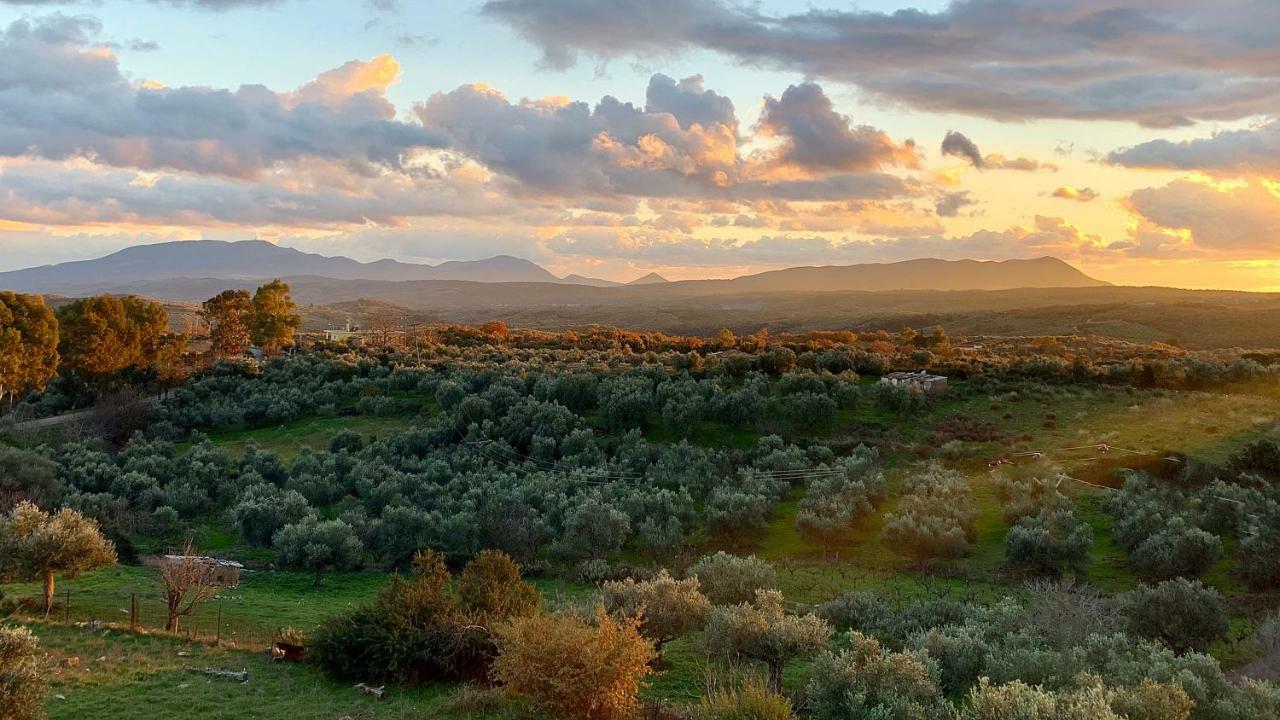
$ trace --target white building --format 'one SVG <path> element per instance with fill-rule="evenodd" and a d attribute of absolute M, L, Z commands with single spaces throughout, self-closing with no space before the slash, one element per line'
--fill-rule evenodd
<path fill-rule="evenodd" d="M 882 377 L 881 382 L 912 388 L 927 394 L 935 394 L 943 392 L 947 389 L 948 380 L 946 376 L 930 374 L 924 371 L 914 372 L 907 372 L 900 371 L 888 373 Z"/>

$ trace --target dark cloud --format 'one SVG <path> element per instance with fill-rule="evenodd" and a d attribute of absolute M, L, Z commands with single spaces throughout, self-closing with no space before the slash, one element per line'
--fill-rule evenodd
<path fill-rule="evenodd" d="M 930 111 L 957 112 L 1006 120 L 1049 118 L 1130 120 L 1152 127 L 1179 126 L 1202 120 L 1231 120 L 1273 111 L 1280 87 L 1280 4 L 1270 0 L 1072 0 L 957 0 L 935 14 L 909 8 L 888 13 L 857 10 L 810 10 L 789 14 L 769 14 L 755 5 L 717 0 L 489 0 L 482 12 L 508 25 L 543 51 L 546 65 L 566 68 L 581 54 L 599 58 L 660 55 L 695 48 L 715 50 L 750 66 L 767 66 L 855 84 L 869 92 Z"/>
<path fill-rule="evenodd" d="M 848 117 L 837 112 L 821 87 L 814 83 L 789 86 L 780 98 L 766 97 L 759 128 L 765 134 L 782 139 L 784 143 L 779 159 L 785 164 L 812 169 L 867 170 L 889 165 L 915 165 L 918 161 L 913 144 L 910 140 L 899 146 L 884 132 L 869 126 L 854 126 Z"/>
<path fill-rule="evenodd" d="M 962 133 L 955 131 L 949 131 L 944 138 L 941 145 L 941 151 L 944 156 L 952 156 L 967 159 L 972 166 L 979 168 L 983 167 L 983 157 L 977 145 Z"/>
<path fill-rule="evenodd" d="M 174 169 L 251 178 L 276 163 L 312 158 L 340 163 L 359 171 L 374 166 L 399 167 L 407 154 L 424 147 L 439 147 L 444 140 L 419 125 L 395 120 L 395 109 L 382 92 L 399 69 L 388 55 L 366 63 L 356 61 L 322 75 L 293 93 L 277 93 L 259 85 L 245 85 L 235 90 L 189 87 L 168 88 L 136 85 L 121 73 L 115 55 L 93 41 L 100 28 L 95 20 L 57 16 L 34 21 L 18 20 L 0 33 L 0 156 L 31 155 L 54 159 L 88 157 L 104 164 L 151 169 Z"/>
<path fill-rule="evenodd" d="M 1246 129 L 1219 132 L 1211 137 L 1177 142 L 1161 139 L 1114 151 L 1106 157 L 1109 163 L 1131 167 L 1159 169 L 1198 170 L 1213 173 L 1239 173 L 1280 174 L 1280 120 L 1272 120 L 1258 126 Z"/>
<path fill-rule="evenodd" d="M 961 158 L 977 169 L 998 169 L 1031 172 L 1042 170 L 1057 170 L 1057 166 L 1024 157 L 1008 158 L 995 152 L 984 156 L 974 142 L 962 133 L 955 131 L 948 131 L 941 144 L 941 153 L 945 156 L 952 156 Z"/>
<path fill-rule="evenodd" d="M 678 81 L 660 73 L 652 76 L 646 92 L 646 112 L 653 113 L 667 112 L 675 116 L 683 128 L 687 129 L 695 123 L 708 127 L 718 123 L 737 130 L 737 122 L 734 105 L 729 98 L 704 88 L 702 75 L 695 75 Z"/>
<path fill-rule="evenodd" d="M 941 217 L 955 217 L 959 215 L 959 211 L 964 207 L 977 204 L 977 201 L 971 198 L 969 191 L 959 191 L 945 194 L 936 204 L 935 209 L 936 214 Z"/>

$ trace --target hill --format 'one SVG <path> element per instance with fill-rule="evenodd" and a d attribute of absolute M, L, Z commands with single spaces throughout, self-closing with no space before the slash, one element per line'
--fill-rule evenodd
<path fill-rule="evenodd" d="M 405 263 L 387 259 L 365 264 L 346 257 L 330 257 L 304 252 L 262 241 L 233 242 L 202 240 L 170 242 L 130 247 L 99 259 L 71 262 L 0 273 L 0 288 L 26 292 L 56 292 L 66 294 L 86 294 L 98 292 L 118 292 L 136 284 L 186 278 L 203 278 L 227 280 L 258 280 L 287 276 L 310 275 L 338 279 L 363 279 L 393 281 L 438 279 L 486 282 L 563 282 L 558 277 L 530 261 L 509 256 L 499 256 L 479 261 L 449 261 L 436 266 Z"/>

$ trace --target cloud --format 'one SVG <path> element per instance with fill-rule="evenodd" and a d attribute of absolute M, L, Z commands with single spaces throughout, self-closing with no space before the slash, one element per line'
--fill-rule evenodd
<path fill-rule="evenodd" d="M 949 131 L 944 138 L 941 145 L 941 153 L 945 156 L 952 156 L 966 159 L 973 166 L 980 169 L 983 165 L 983 157 L 977 145 L 962 133 L 955 131 Z"/>
<path fill-rule="evenodd" d="M 148 0 L 154 4 L 159 4 L 182 8 L 193 8 L 214 11 L 226 11 L 241 8 L 265 7 L 279 4 L 282 0 Z M 6 5 L 17 6 L 56 6 L 76 4 L 82 0 L 0 0 L 0 6 Z"/>
<path fill-rule="evenodd" d="M 1158 139 L 1114 151 L 1107 156 L 1108 163 L 1130 167 L 1156 169 L 1199 170 L 1211 173 L 1235 173 L 1280 174 L 1280 120 L 1273 119 L 1251 128 L 1219 132 L 1209 137 L 1175 142 L 1164 139 Z"/>
<path fill-rule="evenodd" d="M 959 215 L 959 211 L 964 207 L 977 204 L 977 201 L 971 198 L 969 191 L 947 192 L 936 204 L 935 211 L 938 216 L 945 217 L 955 217 Z"/>
<path fill-rule="evenodd" d="M 975 143 L 962 133 L 955 131 L 948 131 L 941 144 L 941 155 L 963 158 L 972 166 L 979 169 L 998 169 L 1033 172 L 1044 169 L 1055 171 L 1059 168 L 1055 165 L 1024 157 L 1007 158 L 1003 155 L 995 153 L 984 156 Z"/>
<path fill-rule="evenodd" d="M 345 177 L 341 188 L 297 172 L 269 181 L 247 182 L 232 178 L 181 173 L 151 173 L 90 164 L 85 161 L 61 162 L 22 160 L 0 164 L 0 216 L 11 222 L 45 226 L 157 226 L 236 227 L 279 226 L 314 228 L 347 228 L 369 225 L 405 225 L 410 218 L 430 216 L 498 217 L 527 209 L 502 188 L 484 180 L 465 164 L 440 172 L 383 173 L 372 177 Z M 546 219 L 531 217 L 526 220 L 535 223 Z"/>
<path fill-rule="evenodd" d="M 1176 238 L 1181 246 L 1204 252 L 1237 256 L 1275 256 L 1280 249 L 1280 187 L 1263 180 L 1253 179 L 1241 183 L 1222 185 L 1178 179 L 1162 187 L 1137 190 L 1129 195 L 1126 202 L 1130 211 L 1141 220 L 1139 230 L 1147 233 L 1148 240 L 1153 233 L 1165 239 Z"/>
<path fill-rule="evenodd" d="M 1004 120 L 1043 118 L 1128 120 L 1152 127 L 1180 126 L 1203 120 L 1235 120 L 1275 110 L 1274 98 L 1280 90 L 1280 36 L 1262 29 L 1280 26 L 1280 5 L 1270 0 L 1225 0 L 1209 5 L 1200 0 L 962 0 L 934 13 L 909 8 L 890 12 L 812 9 L 788 14 L 771 14 L 755 5 L 718 0 L 489 0 L 482 13 L 507 25 L 543 51 L 545 65 L 565 69 L 581 55 L 597 58 L 652 57 L 699 48 L 719 52 L 747 66 L 776 68 L 853 84 L 870 93 L 928 111 L 955 112 Z"/>
<path fill-rule="evenodd" d="M 821 87 L 813 82 L 789 86 L 780 98 L 766 97 L 758 129 L 766 136 L 779 139 L 784 143 L 777 159 L 784 164 L 805 169 L 850 170 L 857 171 L 877 169 L 887 165 L 914 166 L 919 163 L 914 144 L 910 139 L 899 146 L 884 132 L 866 125 L 854 126 L 848 117 L 837 112 Z"/>
<path fill-rule="evenodd" d="M 660 73 L 652 76 L 647 90 L 645 112 L 650 113 L 670 113 L 678 120 L 682 128 L 688 129 L 695 123 L 707 128 L 720 123 L 737 131 L 737 122 L 734 105 L 730 99 L 703 87 L 702 75 L 691 76 L 678 81 Z"/>
<path fill-rule="evenodd" d="M 551 253 L 608 260 L 625 259 L 653 265 L 707 267 L 731 267 L 790 266 L 803 263 L 844 263 L 889 262 L 924 257 L 995 260 L 1045 256 L 1076 257 L 1101 243 L 1099 236 L 1083 233 L 1060 217 L 1037 216 L 1031 227 L 1015 226 L 1002 231 L 984 230 L 963 236 L 927 235 L 891 237 L 846 237 L 834 238 L 810 235 L 764 235 L 751 240 L 693 237 L 646 228 L 579 228 L 566 230 L 546 238 L 546 247 Z"/>
<path fill-rule="evenodd" d="M 465 85 L 447 93 L 436 93 L 415 108 L 423 127 L 448 139 L 450 147 L 519 182 L 525 193 L 562 197 L 627 196 L 658 198 L 697 198 L 745 201 L 761 199 L 812 201 L 894 197 L 919 193 L 915 183 L 871 168 L 911 156 L 910 145 L 898 146 L 873 128 L 851 128 L 845 119 L 825 113 L 787 101 L 774 101 L 778 108 L 765 124 L 781 144 L 781 155 L 758 159 L 741 154 L 731 106 L 690 78 L 673 86 L 668 78 L 658 75 L 650 84 L 650 96 L 644 110 L 608 95 L 594 106 L 560 97 L 513 102 L 500 92 L 485 85 Z M 774 177 L 769 173 L 778 162 L 794 163 L 815 171 L 804 177 Z M 832 157 L 818 157 L 819 147 L 827 147 Z"/>
<path fill-rule="evenodd" d="M 87 157 L 104 164 L 144 169 L 169 169 L 249 178 L 258 176 L 275 165 L 314 157 L 343 163 L 360 173 L 375 167 L 399 167 L 417 150 L 442 146 L 443 139 L 420 126 L 395 119 L 395 107 L 385 98 L 386 87 L 398 77 L 399 67 L 389 55 L 350 63 L 325 73 L 291 93 L 276 93 L 260 85 L 244 85 L 235 90 L 134 84 L 123 75 L 113 52 L 93 40 L 101 28 L 93 19 L 55 16 L 38 20 L 18 20 L 0 32 L 0 156 L 35 156 L 53 159 Z"/>
<path fill-rule="evenodd" d="M 1091 188 L 1087 187 L 1078 188 L 1071 186 L 1062 186 L 1057 188 L 1051 193 L 1051 197 L 1082 202 L 1090 202 L 1098 197 L 1099 193 Z"/>

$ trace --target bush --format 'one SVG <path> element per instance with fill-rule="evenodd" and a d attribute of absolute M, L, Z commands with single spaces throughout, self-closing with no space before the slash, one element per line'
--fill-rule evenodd
<path fill-rule="evenodd" d="M 749 680 L 739 685 L 723 688 L 714 688 L 705 696 L 694 710 L 693 715 L 694 720 L 792 720 L 794 716 L 791 701 L 783 696 L 770 692 L 766 686 L 757 680 Z"/>
<path fill-rule="evenodd" d="M 663 569 L 654 579 L 637 582 L 633 578 L 605 583 L 603 587 L 603 604 L 609 612 L 628 617 L 640 617 L 640 632 L 654 644 L 656 653 L 660 658 L 664 644 L 702 626 L 710 603 L 699 587 L 699 580 L 695 577 L 683 580 L 675 580 Z"/>
<path fill-rule="evenodd" d="M 517 619 L 497 630 L 498 657 L 493 668 L 495 677 L 513 693 L 526 698 L 536 707 L 558 718 L 569 720 L 622 720 L 631 716 L 637 702 L 636 695 L 655 653 L 651 643 L 640 635 L 637 619 L 612 618 L 599 607 L 594 623 L 569 615 L 537 615 Z"/>
<path fill-rule="evenodd" d="M 965 554 L 976 533 L 976 511 L 973 505 L 972 494 L 963 476 L 938 464 L 931 464 L 921 473 L 910 479 L 906 487 L 906 492 L 895 511 L 886 516 L 881 538 L 896 550 L 920 560 L 935 557 L 959 557 Z"/>
<path fill-rule="evenodd" d="M 742 657 L 765 663 L 768 673 L 770 690 L 777 693 L 782 693 L 782 671 L 786 663 L 793 659 L 811 656 L 824 648 L 831 633 L 831 628 L 825 621 L 815 615 L 788 615 L 784 612 L 782 594 L 775 590 L 757 590 L 755 603 L 715 607 L 709 612 L 705 635 L 709 652 L 731 660 Z"/>
<path fill-rule="evenodd" d="M 1021 518 L 1005 537 L 1006 559 L 1010 564 L 1028 569 L 1037 574 L 1059 576 L 1068 568 L 1077 573 L 1082 573 L 1093 543 L 1092 529 L 1089 525 L 1078 520 L 1070 509 L 1053 510 L 1045 510 L 1036 515 Z"/>
<path fill-rule="evenodd" d="M 1241 540 L 1238 549 L 1238 567 L 1245 581 L 1254 590 L 1264 590 L 1280 587 L 1280 509 L 1273 508 L 1268 512 L 1262 515 Z"/>
<path fill-rule="evenodd" d="M 887 625 L 894 612 L 879 596 L 869 592 L 849 592 L 818 606 L 815 613 L 826 620 L 836 628 L 843 631 L 855 630 L 869 635 Z"/>
<path fill-rule="evenodd" d="M 521 568 L 508 555 L 496 550 L 485 550 L 477 554 L 464 568 L 457 582 L 457 593 L 462 606 L 479 619 L 521 617 L 537 613 L 542 597 L 534 586 L 522 580 Z"/>
<path fill-rule="evenodd" d="M 1225 634 L 1228 626 L 1228 619 L 1225 601 L 1217 590 L 1203 586 L 1199 581 L 1178 578 L 1162 582 L 1154 586 L 1141 586 L 1125 594 L 1122 599 L 1122 606 L 1131 633 L 1140 637 L 1160 640 L 1176 652 L 1203 651 L 1215 640 Z"/>
<path fill-rule="evenodd" d="M 748 602 L 754 599 L 757 590 L 777 588 L 777 573 L 769 563 L 752 555 L 744 558 L 720 551 L 712 555 L 705 556 L 689 568 L 685 576 L 699 580 L 701 590 L 713 605 L 727 605 Z"/>
<path fill-rule="evenodd" d="M 951 712 L 940 691 L 937 680 L 937 669 L 926 655 L 918 652 L 898 653 L 884 650 L 877 640 L 856 632 L 846 635 L 846 646 L 834 653 L 825 653 L 816 660 L 810 669 L 810 679 L 805 691 L 812 718 L 816 720 L 872 720 L 906 718 L 914 720 L 948 720 Z"/>
<path fill-rule="evenodd" d="M 1167 579 L 1175 577 L 1198 577 L 1207 572 L 1222 554 L 1222 543 L 1217 536 L 1190 525 L 1184 517 L 1174 517 L 1160 530 L 1151 535 L 1133 550 L 1132 557 L 1140 573 L 1154 579 Z"/>
<path fill-rule="evenodd" d="M 29 629 L 20 627 L 0 627 L 0 717 L 10 720 L 37 720 L 44 717 L 43 703 L 46 690 L 46 674 L 41 666 L 43 658 L 37 638 Z"/>

